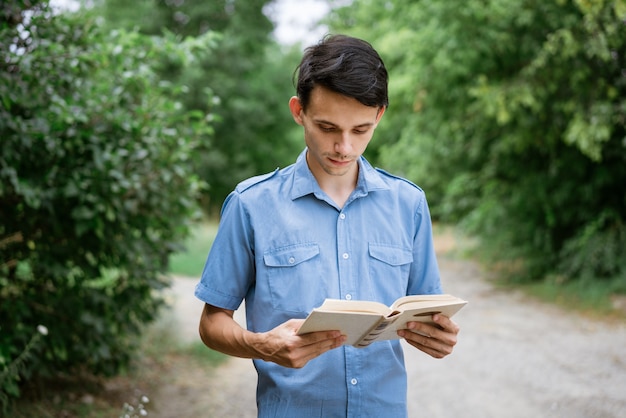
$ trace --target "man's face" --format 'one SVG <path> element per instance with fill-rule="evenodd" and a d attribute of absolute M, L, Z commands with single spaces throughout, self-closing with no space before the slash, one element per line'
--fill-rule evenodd
<path fill-rule="evenodd" d="M 308 155 L 307 159 L 310 169 L 316 177 L 329 175 L 334 176 L 354 175 L 358 169 L 357 160 L 363 154 L 373 135 L 375 129 L 386 108 L 377 108 L 364 105 L 356 100 L 334 92 L 317 85 L 313 90 L 306 113 L 302 108 L 298 99 L 294 96 L 290 101 L 290 108 L 295 121 L 303 126 L 305 142 L 308 148 Z"/>

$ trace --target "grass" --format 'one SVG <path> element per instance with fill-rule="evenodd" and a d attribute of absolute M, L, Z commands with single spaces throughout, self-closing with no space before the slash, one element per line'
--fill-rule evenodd
<path fill-rule="evenodd" d="M 140 405 L 145 405 L 146 412 L 158 407 L 159 399 L 150 399 L 162 385 L 180 378 L 181 370 L 200 369 L 209 371 L 226 359 L 225 355 L 208 349 L 201 343 L 180 344 L 172 334 L 174 327 L 170 319 L 162 318 L 148 328 L 142 338 L 138 356 L 133 362 L 129 370 L 114 377 L 106 378 L 87 375 L 56 378 L 49 382 L 41 382 L 39 386 L 30 388 L 13 406 L 7 416 L 14 418 L 59 418 L 110 418 L 126 416 L 128 409 L 124 409 L 126 404 L 132 406 L 137 414 Z"/>
<path fill-rule="evenodd" d="M 626 311 L 616 308 L 613 304 L 613 299 L 616 295 L 611 286 L 606 282 L 601 280 L 591 281 L 578 281 L 561 283 L 557 280 L 552 280 L 548 279 L 540 282 L 522 285 L 519 287 L 527 293 L 543 301 L 554 304 L 569 310 L 585 314 L 591 317 L 596 318 L 622 320 L 626 317 Z"/>
<path fill-rule="evenodd" d="M 200 277 L 207 255 L 212 244 L 217 230 L 218 222 L 204 222 L 197 225 L 193 230 L 191 235 L 185 245 L 185 250 L 181 252 L 173 254 L 170 258 L 170 264 L 169 271 L 171 274 L 191 277 Z"/>

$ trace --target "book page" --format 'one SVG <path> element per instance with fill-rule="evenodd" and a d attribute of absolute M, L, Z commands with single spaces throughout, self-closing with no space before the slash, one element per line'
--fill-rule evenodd
<path fill-rule="evenodd" d="M 339 330 L 342 334 L 348 336 L 345 344 L 352 345 L 356 344 L 363 336 L 367 334 L 383 319 L 383 315 L 371 313 L 327 312 L 315 309 L 309 316 L 306 321 L 298 331 L 298 335 L 316 331 L 326 331 Z"/>
<path fill-rule="evenodd" d="M 353 312 L 376 313 L 382 315 L 386 315 L 391 312 L 389 307 L 381 303 L 373 301 L 358 301 L 334 299 L 326 299 L 322 305 L 314 310 L 326 311 L 345 312 Z"/>
<path fill-rule="evenodd" d="M 466 302 L 456 297 L 446 294 L 436 294 L 432 295 L 411 295 L 402 297 L 396 300 L 391 307 L 392 310 L 401 310 L 431 306 L 435 306 L 440 305 L 446 302 L 456 303 L 457 302 Z"/>

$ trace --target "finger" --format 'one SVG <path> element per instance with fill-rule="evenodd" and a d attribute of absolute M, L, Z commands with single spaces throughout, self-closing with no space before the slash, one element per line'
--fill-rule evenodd
<path fill-rule="evenodd" d="M 339 335 L 339 337 L 333 339 L 329 339 L 318 341 L 318 342 L 302 346 L 298 349 L 297 358 L 298 358 L 297 367 L 302 367 L 311 360 L 333 349 L 340 347 L 345 342 L 346 338 L 345 336 Z"/>
<path fill-rule="evenodd" d="M 459 330 L 459 326 L 453 321 L 448 317 L 443 315 L 437 314 L 432 317 L 434 323 L 445 330 L 454 334 L 458 334 Z"/>
<path fill-rule="evenodd" d="M 451 353 L 451 351 L 442 351 L 432 348 L 428 346 L 416 343 L 410 341 L 408 342 L 411 346 L 412 345 L 421 351 L 429 355 L 434 358 L 439 359 L 441 359 L 445 357 Z"/>
<path fill-rule="evenodd" d="M 316 353 L 317 351 L 318 355 L 322 354 L 327 351 L 340 347 L 346 340 L 345 336 L 340 335 L 336 338 L 320 341 L 314 344 L 309 345 L 305 347 L 312 349 L 311 350 Z"/>
<path fill-rule="evenodd" d="M 316 356 L 332 349 L 340 346 L 345 342 L 346 338 L 340 331 L 323 331 L 321 332 L 315 332 L 302 335 L 298 337 L 300 340 L 299 344 L 300 348 Z"/>
<path fill-rule="evenodd" d="M 408 322 L 405 328 L 414 333 L 422 335 L 431 338 L 437 338 L 441 336 L 441 334 L 445 334 L 445 332 L 438 324 L 426 323 L 416 321 L 412 322 Z"/>
<path fill-rule="evenodd" d="M 409 344 L 430 355 L 435 358 L 442 358 L 452 353 L 453 345 L 450 345 L 445 342 L 429 336 L 407 330 L 399 331 L 399 335 L 405 338 L 405 339 Z"/>
<path fill-rule="evenodd" d="M 323 341 L 332 340 L 341 337 L 341 331 L 335 330 L 329 331 L 323 331 L 313 332 L 301 335 L 300 336 L 302 340 L 307 342 L 307 344 L 314 344 Z"/>
<path fill-rule="evenodd" d="M 459 329 L 458 325 L 445 316 L 439 315 L 435 315 L 433 318 L 433 323 L 411 322 L 407 323 L 406 327 L 413 332 L 444 341 L 448 344 L 452 345 L 456 344 Z"/>

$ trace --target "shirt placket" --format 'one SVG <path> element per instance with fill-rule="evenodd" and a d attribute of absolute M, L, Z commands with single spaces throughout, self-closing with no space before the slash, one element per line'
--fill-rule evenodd
<path fill-rule="evenodd" d="M 352 252 L 352 248 L 348 225 L 350 221 L 349 213 L 345 207 L 339 214 L 337 220 L 337 257 L 339 277 L 339 291 L 342 299 L 351 300 L 357 295 L 356 288 L 356 284 L 353 272 L 353 263 L 357 260 Z M 353 347 L 345 347 L 344 351 L 346 372 L 346 382 L 348 398 L 347 409 L 347 417 L 358 417 L 359 415 L 361 400 L 359 355 Z"/>

